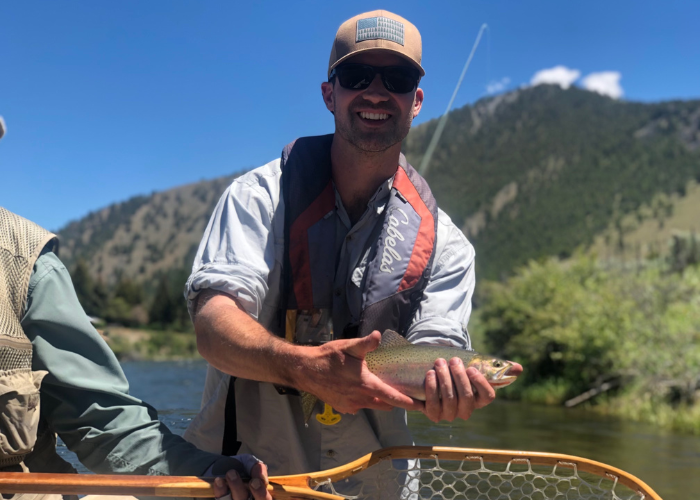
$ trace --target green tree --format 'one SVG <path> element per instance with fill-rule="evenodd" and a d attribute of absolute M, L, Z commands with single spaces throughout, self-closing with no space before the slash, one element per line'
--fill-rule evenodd
<path fill-rule="evenodd" d="M 675 272 L 683 272 L 686 268 L 700 263 L 700 245 L 697 240 L 696 234 L 693 231 L 689 236 L 678 234 L 673 236 L 669 258 L 671 270 Z"/>
<path fill-rule="evenodd" d="M 169 282 L 170 284 L 170 295 L 174 308 L 174 322 L 176 329 L 183 331 L 191 331 L 192 327 L 187 307 L 187 303 L 183 295 L 183 290 L 186 282 L 190 274 L 190 268 L 183 267 L 170 274 Z"/>
<path fill-rule="evenodd" d="M 131 307 L 122 297 L 114 297 L 108 302 L 104 316 L 108 323 L 119 323 L 127 326 L 131 326 L 130 317 Z"/>
<path fill-rule="evenodd" d="M 118 281 L 114 289 L 114 292 L 105 309 L 105 319 L 109 322 L 113 322 L 129 326 L 140 326 L 148 323 L 148 315 L 144 305 L 144 294 L 142 286 L 129 278 L 121 276 Z"/>
<path fill-rule="evenodd" d="M 102 316 L 106 302 L 107 294 L 100 280 L 96 285 L 91 276 L 89 270 L 87 263 L 84 259 L 79 259 L 72 271 L 71 276 L 76 294 L 83 308 L 88 315 L 93 316 Z"/>
<path fill-rule="evenodd" d="M 151 323 L 156 323 L 163 327 L 173 323 L 177 316 L 176 305 L 172 298 L 167 275 L 162 275 L 159 280 L 153 302 L 149 311 L 149 316 Z"/>
<path fill-rule="evenodd" d="M 504 394 L 533 401 L 557 404 L 608 381 L 619 383 L 636 408 L 638 402 L 651 401 L 649 418 L 654 418 L 655 406 L 670 409 L 680 404 L 690 406 L 695 403 L 700 361 L 700 267 L 687 267 L 683 273 L 668 273 L 670 266 L 655 263 L 633 269 L 604 266 L 590 258 L 578 256 L 566 261 L 551 259 L 530 263 L 505 282 L 484 282 L 480 283 L 478 319 L 474 324 L 487 345 L 487 350 L 522 364 L 526 368 L 518 383 L 504 389 Z M 693 411 L 700 415 L 700 405 Z"/>
<path fill-rule="evenodd" d="M 121 276 L 117 283 L 114 294 L 115 298 L 121 298 L 127 304 L 131 306 L 141 305 L 144 301 L 143 287 L 129 278 Z"/>

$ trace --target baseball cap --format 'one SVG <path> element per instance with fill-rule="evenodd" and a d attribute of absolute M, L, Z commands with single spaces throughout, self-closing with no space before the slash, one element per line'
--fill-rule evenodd
<path fill-rule="evenodd" d="M 344 22 L 338 29 L 331 52 L 328 70 L 329 77 L 333 69 L 347 59 L 359 53 L 366 51 L 382 50 L 394 53 L 402 57 L 415 66 L 419 71 L 421 76 L 425 76 L 425 72 L 421 65 L 422 45 L 420 33 L 414 25 L 402 17 L 385 10 L 376 10 L 358 15 Z"/>

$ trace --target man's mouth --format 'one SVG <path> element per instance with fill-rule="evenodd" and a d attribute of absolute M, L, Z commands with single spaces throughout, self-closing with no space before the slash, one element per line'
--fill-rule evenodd
<path fill-rule="evenodd" d="M 389 119 L 391 115 L 390 115 L 386 113 L 377 113 L 365 112 L 363 111 L 358 113 L 359 116 L 364 119 L 369 120 L 380 121 Z"/>

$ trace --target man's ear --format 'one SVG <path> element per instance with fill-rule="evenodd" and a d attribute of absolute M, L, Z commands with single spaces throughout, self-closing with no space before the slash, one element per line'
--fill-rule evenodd
<path fill-rule="evenodd" d="M 327 108 L 330 112 L 334 114 L 334 107 L 335 109 L 334 103 L 333 84 L 330 82 L 324 82 L 321 84 L 322 96 L 325 104 Z"/>
<path fill-rule="evenodd" d="M 424 99 L 424 93 L 421 88 L 417 88 L 415 95 L 413 106 L 413 118 L 417 117 L 419 113 L 422 108 L 422 103 Z"/>

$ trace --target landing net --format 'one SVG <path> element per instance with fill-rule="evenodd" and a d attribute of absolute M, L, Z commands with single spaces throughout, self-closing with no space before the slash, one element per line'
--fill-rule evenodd
<path fill-rule="evenodd" d="M 317 482 L 317 490 L 337 495 L 350 500 L 377 500 L 381 499 L 418 500 L 436 499 L 461 500 L 581 500 L 626 500 L 659 499 L 656 495 L 650 496 L 644 493 L 644 489 L 622 483 L 621 476 L 604 470 L 598 471 L 599 475 L 583 471 L 577 463 L 557 460 L 552 464 L 537 464 L 530 458 L 514 458 L 505 462 L 486 461 L 483 456 L 464 456 L 460 459 L 443 458 L 435 455 L 420 459 L 394 459 L 390 456 L 384 457 L 359 474 L 334 482 L 329 480 Z M 622 479 L 629 484 L 629 476 Z"/>

